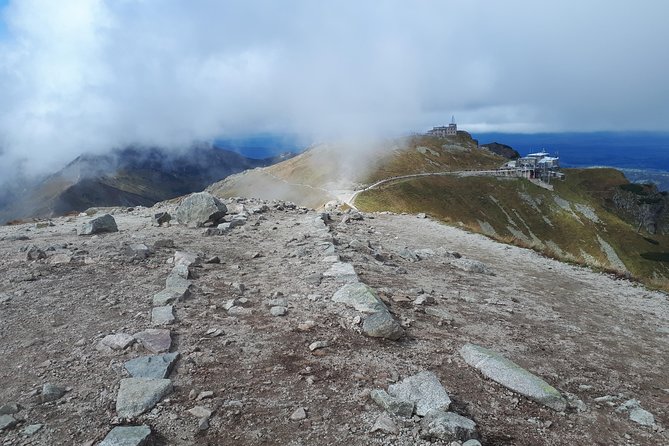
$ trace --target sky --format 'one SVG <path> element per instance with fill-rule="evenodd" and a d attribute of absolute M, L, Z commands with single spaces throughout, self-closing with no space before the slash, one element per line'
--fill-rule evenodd
<path fill-rule="evenodd" d="M 667 56 L 669 1 L 592 0 L 585 1 L 487 0 L 356 1 L 266 0 L 0 0 L 0 176 L 46 171 L 85 152 L 102 152 L 132 144 L 172 147 L 255 134 L 292 134 L 306 144 L 322 140 L 404 134 L 447 123 L 454 114 L 460 128 L 474 132 L 538 132 L 626 130 L 669 131 L 669 60 Z"/>

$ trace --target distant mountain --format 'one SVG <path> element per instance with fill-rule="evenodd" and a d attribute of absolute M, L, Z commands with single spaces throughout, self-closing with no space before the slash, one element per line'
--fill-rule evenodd
<path fill-rule="evenodd" d="M 0 208 L 0 222 L 37 217 L 49 217 L 99 206 L 132 206 L 139 205 L 150 206 L 159 201 L 202 190 L 213 182 L 244 170 L 269 165 L 293 155 L 284 155 L 272 158 L 254 159 L 243 156 L 235 152 L 214 147 L 196 147 L 186 151 L 175 153 L 157 148 L 143 149 L 129 148 L 102 155 L 81 155 L 58 172 L 10 197 L 4 196 L 5 203 Z"/>

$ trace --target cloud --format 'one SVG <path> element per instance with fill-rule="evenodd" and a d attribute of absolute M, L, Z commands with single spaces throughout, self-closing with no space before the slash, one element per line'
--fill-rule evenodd
<path fill-rule="evenodd" d="M 513 0 L 504 2 L 456 1 L 315 2 L 306 0 L 223 2 L 212 0 L 183 1 L 175 0 L 13 0 L 3 11 L 5 30 L 0 40 L 0 166 L 12 166 L 21 159 L 25 168 L 37 171 L 51 169 L 85 151 L 100 152 L 130 144 L 182 147 L 192 142 L 264 132 L 296 133 L 307 142 L 347 136 L 407 133 L 445 122 L 455 113 L 460 125 L 471 130 L 534 131 L 637 129 L 669 130 L 669 85 L 665 79 L 669 66 L 665 47 L 669 32 L 663 21 L 669 14 L 669 3 L 662 0 L 647 0 L 639 4 L 616 0 L 541 2 Z"/>

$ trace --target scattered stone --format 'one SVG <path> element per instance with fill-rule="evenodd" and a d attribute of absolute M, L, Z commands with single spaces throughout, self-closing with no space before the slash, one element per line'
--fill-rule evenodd
<path fill-rule="evenodd" d="M 208 429 L 209 427 L 209 419 L 207 418 L 200 418 L 198 422 L 198 430 L 200 431 L 204 431 Z"/>
<path fill-rule="evenodd" d="M 444 321 L 449 321 L 453 320 L 453 318 L 449 312 L 447 310 L 436 307 L 428 307 L 424 309 L 425 314 L 436 317 L 437 318 Z"/>
<path fill-rule="evenodd" d="M 358 282 L 358 277 L 356 273 L 352 264 L 343 262 L 336 262 L 325 272 L 323 274 L 324 277 L 331 277 L 338 281 L 343 282 Z"/>
<path fill-rule="evenodd" d="M 217 225 L 227 212 L 227 207 L 217 198 L 207 192 L 201 192 L 192 194 L 184 199 L 178 207 L 175 213 L 175 217 L 180 224 L 190 227 L 201 227 L 207 224 Z"/>
<path fill-rule="evenodd" d="M 174 266 L 183 265 L 187 268 L 198 266 L 201 262 L 200 257 L 196 254 L 191 252 L 183 251 L 176 251 L 174 255 Z"/>
<path fill-rule="evenodd" d="M 214 392 L 212 391 L 202 391 L 197 395 L 196 400 L 199 401 L 205 399 L 211 398 L 214 396 Z"/>
<path fill-rule="evenodd" d="M 33 261 L 37 260 L 46 259 L 47 257 L 46 252 L 34 245 L 29 248 L 27 252 L 26 257 L 28 261 Z"/>
<path fill-rule="evenodd" d="M 12 428 L 18 424 L 18 420 L 17 420 L 11 415 L 0 415 L 0 431 L 7 430 L 11 429 Z"/>
<path fill-rule="evenodd" d="M 377 418 L 371 430 L 372 433 L 380 431 L 386 433 L 390 434 L 395 435 L 399 434 L 399 428 L 389 415 L 385 413 L 381 413 Z"/>
<path fill-rule="evenodd" d="M 209 264 L 220 264 L 221 262 L 221 258 L 220 260 L 219 256 L 214 256 L 207 259 L 206 259 L 204 263 Z"/>
<path fill-rule="evenodd" d="M 253 311 L 252 309 L 243 307 L 235 305 L 230 308 L 227 311 L 229 316 L 247 316 L 252 315 Z"/>
<path fill-rule="evenodd" d="M 481 262 L 476 260 L 460 258 L 456 258 L 450 262 L 454 266 L 464 271 L 474 273 L 482 274 L 493 275 L 492 271 L 490 270 L 488 266 Z"/>
<path fill-rule="evenodd" d="M 576 395 L 568 392 L 564 392 L 563 395 L 567 402 L 567 407 L 577 412 L 584 412 L 588 410 L 584 402 Z"/>
<path fill-rule="evenodd" d="M 113 350 L 124 350 L 135 342 L 135 338 L 129 334 L 123 333 L 118 333 L 105 336 L 100 342 L 103 347 L 107 347 Z"/>
<path fill-rule="evenodd" d="M 424 219 L 427 218 L 426 214 L 421 212 L 421 213 L 416 214 L 416 217 L 420 219 Z"/>
<path fill-rule="evenodd" d="M 160 213 L 156 213 L 153 217 L 154 223 L 158 225 L 158 226 L 162 226 L 169 223 L 171 221 L 172 217 L 168 212 L 161 212 Z"/>
<path fill-rule="evenodd" d="M 105 215 L 95 218 L 83 224 L 80 229 L 78 233 L 80 235 L 92 235 L 96 234 L 105 233 L 118 232 L 118 228 L 114 217 L 109 214 L 105 214 Z"/>
<path fill-rule="evenodd" d="M 435 304 L 435 300 L 434 297 L 429 294 L 421 294 L 413 301 L 414 305 L 430 305 Z"/>
<path fill-rule="evenodd" d="M 156 354 L 170 351 L 171 345 L 171 335 L 169 330 L 165 329 L 160 329 L 150 328 L 133 335 L 136 340 L 139 341 L 142 346 L 149 351 Z"/>
<path fill-rule="evenodd" d="M 133 418 L 151 409 L 164 397 L 173 391 L 172 382 L 168 379 L 140 378 L 126 378 L 121 380 L 116 403 L 116 410 L 120 418 Z"/>
<path fill-rule="evenodd" d="M 315 327 L 316 326 L 316 322 L 312 320 L 308 320 L 301 323 L 297 325 L 298 330 L 303 331 L 308 331 Z"/>
<path fill-rule="evenodd" d="M 27 426 L 22 429 L 21 434 L 27 436 L 31 436 L 35 434 L 40 430 L 43 428 L 43 424 L 32 424 Z"/>
<path fill-rule="evenodd" d="M 646 410 L 641 408 L 639 401 L 635 399 L 631 399 L 620 405 L 616 410 L 616 412 L 628 412 L 630 420 L 634 422 L 643 426 L 651 427 L 655 426 L 655 419 L 653 414 Z"/>
<path fill-rule="evenodd" d="M 185 292 L 189 289 L 192 284 L 189 280 L 183 278 L 176 274 L 170 274 L 166 279 L 166 289 L 173 289 Z"/>
<path fill-rule="evenodd" d="M 309 345 L 309 349 L 310 351 L 314 351 L 320 349 L 328 347 L 329 343 L 326 341 L 315 341 Z"/>
<path fill-rule="evenodd" d="M 385 304 L 380 300 L 372 288 L 360 282 L 343 285 L 333 296 L 331 301 L 343 303 L 363 313 L 374 313 L 382 311 L 387 311 Z"/>
<path fill-rule="evenodd" d="M 370 396 L 373 400 L 375 402 L 385 410 L 394 415 L 410 419 L 413 414 L 415 405 L 413 401 L 404 400 L 392 396 L 383 390 L 373 390 L 370 394 Z"/>
<path fill-rule="evenodd" d="M 144 425 L 139 426 L 118 426 L 113 428 L 98 446 L 144 446 L 151 435 L 151 427 Z"/>
<path fill-rule="evenodd" d="M 142 243 L 137 244 L 128 245 L 125 249 L 125 255 L 132 259 L 142 260 L 147 258 L 150 256 L 151 252 L 150 248 Z"/>
<path fill-rule="evenodd" d="M 127 361 L 124 365 L 125 369 L 129 372 L 132 377 L 137 378 L 159 378 L 157 379 L 167 378 L 171 372 L 179 356 L 179 352 L 177 352 L 160 355 L 140 357 Z"/>
<path fill-rule="evenodd" d="M 201 419 L 202 418 L 210 418 L 212 414 L 211 410 L 203 406 L 196 406 L 188 410 L 188 414 L 189 413 L 197 418 Z"/>
<path fill-rule="evenodd" d="M 387 310 L 377 312 L 365 318 L 362 328 L 364 334 L 370 337 L 381 338 L 392 340 L 398 340 L 403 336 L 404 331 L 400 324 L 399 324 Z"/>
<path fill-rule="evenodd" d="M 205 335 L 212 337 L 212 338 L 220 336 L 224 334 L 225 334 L 224 331 L 219 328 L 211 328 L 206 331 Z"/>
<path fill-rule="evenodd" d="M 18 413 L 22 408 L 22 406 L 17 403 L 13 402 L 10 402 L 0 406 L 0 415 L 12 415 Z"/>
<path fill-rule="evenodd" d="M 175 319 L 173 312 L 173 305 L 166 305 L 166 306 L 153 307 L 151 314 L 151 319 L 152 325 L 157 326 L 164 325 L 168 325 L 173 323 Z"/>
<path fill-rule="evenodd" d="M 305 408 L 301 407 L 297 409 L 291 414 L 290 419 L 292 421 L 299 421 L 303 420 L 307 418 L 307 414 Z"/>
<path fill-rule="evenodd" d="M 557 390 L 540 378 L 507 359 L 498 353 L 473 344 L 467 344 L 458 351 L 466 363 L 480 371 L 486 377 L 532 400 L 542 404 L 557 411 L 564 411 L 567 406 L 567 402 Z"/>
<path fill-rule="evenodd" d="M 175 261 L 175 265 L 172 269 L 169 275 L 176 276 L 181 278 L 187 280 L 190 278 L 191 274 L 189 268 L 186 264 L 182 263 L 176 263 Z"/>
<path fill-rule="evenodd" d="M 154 306 L 163 306 L 175 303 L 186 298 L 190 295 L 190 287 L 178 286 L 180 287 L 173 287 L 167 288 L 159 292 L 154 295 L 152 301 Z"/>
<path fill-rule="evenodd" d="M 416 262 L 420 260 L 416 254 L 412 251 L 406 247 L 399 251 L 398 254 L 399 256 L 404 259 L 412 262 Z"/>
<path fill-rule="evenodd" d="M 448 441 L 465 441 L 477 437 L 476 426 L 474 421 L 452 412 L 447 412 L 437 409 L 431 409 L 421 421 L 421 437 L 428 439 L 436 439 Z"/>
<path fill-rule="evenodd" d="M 49 383 L 45 383 L 42 388 L 41 394 L 40 394 L 38 399 L 40 403 L 43 403 L 55 401 L 63 397 L 66 393 L 66 389 L 56 385 Z"/>
<path fill-rule="evenodd" d="M 154 242 L 153 247 L 154 249 L 167 248 L 174 248 L 175 246 L 174 240 L 170 239 L 161 239 Z"/>
<path fill-rule="evenodd" d="M 64 253 L 58 253 L 49 258 L 49 263 L 54 265 L 65 264 L 69 264 L 72 260 L 72 256 L 68 254 Z"/>
<path fill-rule="evenodd" d="M 270 312 L 272 316 L 276 316 L 277 317 L 286 315 L 288 310 L 285 306 L 274 306 L 270 308 Z"/>
<path fill-rule="evenodd" d="M 445 411 L 450 407 L 451 401 L 446 391 L 441 384 L 437 376 L 433 372 L 425 371 L 412 376 L 407 377 L 399 383 L 390 385 L 388 389 L 388 393 L 395 398 L 405 401 L 410 401 L 416 404 L 415 411 L 418 416 L 425 416 L 432 409 L 437 409 Z"/>

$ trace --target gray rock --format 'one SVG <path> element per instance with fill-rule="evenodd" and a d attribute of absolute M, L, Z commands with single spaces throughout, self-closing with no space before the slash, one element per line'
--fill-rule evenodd
<path fill-rule="evenodd" d="M 400 324 L 393 318 L 394 317 L 387 310 L 383 311 L 379 311 L 365 318 L 362 328 L 363 333 L 369 337 L 382 338 L 392 340 L 398 340 L 403 336 L 404 331 Z"/>
<path fill-rule="evenodd" d="M 376 420 L 371 430 L 372 433 L 380 431 L 386 433 L 395 435 L 399 434 L 399 428 L 389 415 L 383 412 Z"/>
<path fill-rule="evenodd" d="M 155 241 L 153 245 L 154 250 L 155 249 L 168 248 L 173 248 L 175 247 L 174 240 L 170 239 L 160 239 L 156 241 Z"/>
<path fill-rule="evenodd" d="M 375 402 L 385 410 L 394 415 L 406 418 L 410 418 L 413 414 L 415 405 L 413 401 L 403 400 L 389 395 L 385 390 L 373 390 L 370 394 L 370 396 L 373 400 Z"/>
<path fill-rule="evenodd" d="M 382 311 L 387 311 L 387 307 L 377 296 L 374 290 L 371 287 L 359 282 L 344 285 L 332 296 L 332 301 L 343 303 L 363 313 L 374 313 Z"/>
<path fill-rule="evenodd" d="M 414 250 L 414 254 L 419 258 L 417 259 L 422 260 L 430 258 L 435 256 L 436 254 L 434 250 L 429 248 L 425 248 L 421 249 Z"/>
<path fill-rule="evenodd" d="M 0 415 L 12 415 L 18 413 L 22 408 L 23 407 L 19 404 L 14 402 L 10 402 L 0 406 Z"/>
<path fill-rule="evenodd" d="M 18 420 L 17 420 L 11 415 L 0 415 L 0 431 L 7 430 L 11 429 L 12 428 L 18 424 Z"/>
<path fill-rule="evenodd" d="M 46 259 L 47 257 L 46 252 L 36 246 L 32 245 L 28 250 L 26 255 L 26 259 L 29 261 L 33 261 L 37 260 Z"/>
<path fill-rule="evenodd" d="M 329 343 L 326 341 L 316 341 L 314 342 L 313 342 L 309 345 L 309 349 L 310 351 L 314 351 L 318 349 L 320 349 L 328 347 Z"/>
<path fill-rule="evenodd" d="M 186 298 L 190 295 L 190 288 L 182 286 L 177 286 L 175 287 L 167 288 L 159 292 L 154 295 L 152 300 L 153 306 L 163 306 L 175 303 Z"/>
<path fill-rule="evenodd" d="M 227 214 L 227 207 L 217 198 L 207 192 L 201 192 L 192 194 L 183 200 L 177 209 L 175 215 L 178 222 L 189 227 L 201 227 L 207 224 L 215 225 Z"/>
<path fill-rule="evenodd" d="M 135 341 L 134 337 L 128 334 L 124 333 L 118 333 L 105 336 L 99 343 L 104 346 L 108 347 L 113 350 L 123 350 L 131 345 Z"/>
<path fill-rule="evenodd" d="M 184 251 L 176 251 L 174 255 L 174 266 L 183 265 L 188 268 L 197 266 L 201 264 L 201 260 L 199 256 L 195 253 Z"/>
<path fill-rule="evenodd" d="M 299 421 L 303 420 L 307 418 L 307 414 L 305 408 L 301 407 L 300 407 L 293 412 L 290 417 L 290 420 L 295 421 Z"/>
<path fill-rule="evenodd" d="M 577 412 L 583 412 L 587 411 L 587 407 L 583 401 L 576 395 L 568 392 L 564 392 L 563 394 L 569 408 Z"/>
<path fill-rule="evenodd" d="M 188 414 L 189 413 L 197 418 L 201 419 L 204 418 L 210 418 L 212 414 L 211 410 L 203 406 L 196 406 L 188 410 Z"/>
<path fill-rule="evenodd" d="M 557 390 L 540 378 L 507 359 L 498 353 L 473 344 L 467 344 L 458 351 L 466 363 L 480 371 L 483 375 L 516 392 L 532 400 L 542 404 L 557 411 L 564 411 L 567 406 L 567 402 Z"/>
<path fill-rule="evenodd" d="M 137 378 L 158 378 L 160 379 L 167 378 L 171 372 L 179 356 L 179 352 L 177 352 L 160 355 L 148 356 L 137 358 L 127 361 L 124 365 L 125 369 L 129 372 L 132 377 Z"/>
<path fill-rule="evenodd" d="M 116 410 L 120 418 L 133 418 L 153 408 L 162 398 L 171 393 L 173 389 L 171 381 L 167 379 L 141 378 L 126 378 L 121 380 L 116 403 Z"/>
<path fill-rule="evenodd" d="M 153 217 L 154 223 L 158 225 L 159 226 L 163 226 L 163 225 L 168 223 L 171 221 L 172 217 L 168 212 L 162 212 L 158 213 L 155 213 Z"/>
<path fill-rule="evenodd" d="M 463 443 L 462 446 L 482 446 L 480 442 L 478 440 L 472 439 Z"/>
<path fill-rule="evenodd" d="M 27 426 L 22 429 L 21 434 L 27 436 L 31 436 L 35 434 L 40 430 L 43 428 L 43 424 L 32 424 Z"/>
<path fill-rule="evenodd" d="M 142 346 L 149 351 L 156 354 L 170 351 L 171 345 L 171 334 L 169 330 L 165 329 L 160 329 L 150 328 L 133 335 L 136 340 L 139 341 Z"/>
<path fill-rule="evenodd" d="M 628 412 L 630 420 L 634 422 L 643 426 L 651 427 L 655 426 L 655 420 L 654 415 L 646 410 L 641 408 L 639 401 L 635 399 L 631 399 L 620 405 L 616 410 L 616 412 Z"/>
<path fill-rule="evenodd" d="M 273 316 L 283 316 L 287 314 L 287 308 L 284 306 L 274 306 L 270 308 L 270 314 Z"/>
<path fill-rule="evenodd" d="M 248 316 L 252 314 L 253 310 L 249 308 L 247 308 L 240 306 L 234 305 L 227 310 L 229 316 Z"/>
<path fill-rule="evenodd" d="M 170 274 L 166 279 L 165 283 L 167 283 L 165 287 L 169 289 L 184 290 L 188 290 L 192 284 L 190 281 L 176 274 Z"/>
<path fill-rule="evenodd" d="M 221 262 L 221 260 L 219 256 L 214 256 L 205 260 L 204 263 L 209 264 L 220 264 Z"/>
<path fill-rule="evenodd" d="M 166 305 L 166 306 L 153 307 L 151 314 L 151 321 L 154 326 L 168 325 L 173 323 L 175 319 L 173 312 L 173 305 Z"/>
<path fill-rule="evenodd" d="M 425 314 L 433 316 L 441 320 L 448 321 L 453 320 L 453 318 L 447 310 L 436 307 L 428 307 L 424 309 Z"/>
<path fill-rule="evenodd" d="M 49 383 L 45 383 L 42 388 L 41 393 L 38 398 L 40 403 L 44 403 L 58 400 L 64 396 L 66 392 L 65 388 Z"/>
<path fill-rule="evenodd" d="M 109 214 L 105 214 L 105 215 L 92 219 L 82 225 L 78 233 L 80 235 L 92 235 L 96 234 L 105 233 L 118 232 L 118 228 L 114 217 Z"/>
<path fill-rule="evenodd" d="M 151 252 L 150 248 L 142 243 L 137 244 L 131 244 L 125 248 L 125 255 L 132 259 L 142 260 L 147 258 L 150 256 Z"/>
<path fill-rule="evenodd" d="M 146 444 L 151 435 L 151 427 L 144 425 L 140 426 L 118 426 L 112 429 L 105 438 L 98 446 L 142 446 Z"/>
<path fill-rule="evenodd" d="M 354 269 L 352 264 L 343 262 L 336 262 L 325 272 L 323 274 L 324 277 L 329 277 L 333 278 L 337 281 L 342 282 L 357 282 L 358 278 L 357 274 Z"/>
<path fill-rule="evenodd" d="M 482 262 L 470 259 L 457 258 L 451 261 L 451 263 L 454 266 L 464 271 L 474 273 L 491 275 L 493 274 L 489 267 Z"/>
<path fill-rule="evenodd" d="M 464 441 L 477 437 L 476 426 L 474 421 L 452 412 L 447 412 L 437 409 L 431 409 L 421 421 L 421 437 L 429 439 L 436 439 L 448 441 Z"/>
<path fill-rule="evenodd" d="M 400 251 L 398 253 L 399 256 L 406 260 L 413 262 L 420 260 L 416 254 L 412 251 L 409 249 L 405 247 Z"/>
<path fill-rule="evenodd" d="M 174 276 L 176 276 L 181 278 L 187 280 L 190 278 L 190 272 L 189 268 L 186 264 L 182 263 L 177 263 L 172 269 L 169 275 Z"/>
<path fill-rule="evenodd" d="M 388 391 L 389 394 L 401 400 L 414 402 L 416 405 L 415 411 L 417 415 L 422 416 L 426 415 L 430 410 L 435 409 L 446 411 L 450 407 L 451 401 L 446 391 L 441 384 L 437 376 L 433 372 L 425 371 L 406 378 L 400 382 L 389 386 Z"/>

